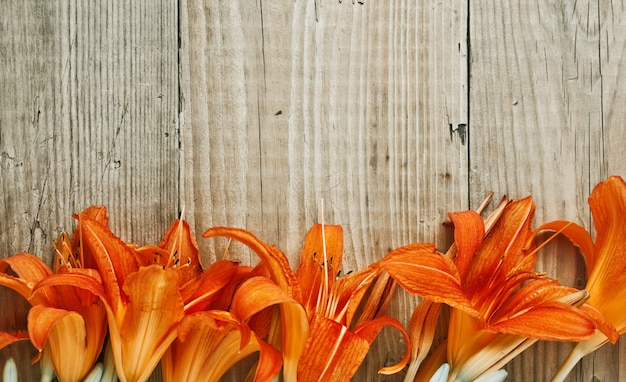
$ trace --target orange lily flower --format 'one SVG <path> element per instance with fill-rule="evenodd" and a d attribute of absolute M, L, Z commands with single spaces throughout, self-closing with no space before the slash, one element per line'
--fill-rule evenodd
<path fill-rule="evenodd" d="M 615 343 L 626 330 L 626 311 L 623 306 L 626 299 L 626 256 L 626 231 L 623 220 L 626 215 L 626 184 L 621 177 L 612 176 L 594 188 L 588 200 L 596 231 L 595 241 L 583 227 L 574 223 L 565 221 L 556 221 L 543 225 L 539 230 L 547 229 L 561 232 L 579 247 L 586 260 L 589 275 L 586 287 L 590 294 L 587 304 L 601 313 L 595 316 L 598 329 L 592 337 L 575 345 L 568 357 L 552 380 L 562 381 L 583 356 L 591 353 L 608 342 Z"/>
<path fill-rule="evenodd" d="M 72 285 L 62 286 L 57 285 L 35 290 L 36 284 L 55 274 L 36 256 L 22 253 L 0 261 L 0 285 L 4 285 L 16 290 L 32 304 L 28 317 L 28 331 L 32 343 L 40 352 L 47 353 L 42 364 L 49 358 L 59 381 L 79 381 L 90 371 L 101 352 L 106 332 L 106 315 L 103 307 L 96 297 Z M 55 264 L 54 271 L 59 275 L 71 273 L 79 273 L 98 278 L 97 270 L 81 268 L 83 255 L 76 245 L 72 245 L 67 234 L 63 233 L 55 243 Z M 96 207 L 84 213 L 100 219 L 104 218 Z M 12 276 L 7 273 L 9 266 L 17 276 Z M 74 243 L 78 243 L 78 235 L 76 231 L 73 236 Z M 11 342 L 24 336 L 14 336 Z"/>
<path fill-rule="evenodd" d="M 368 351 L 370 346 L 383 326 L 389 325 L 401 331 L 407 344 L 407 351 L 402 361 L 397 365 L 380 369 L 381 373 L 391 374 L 401 370 L 408 361 L 410 345 L 408 335 L 400 323 L 391 317 L 382 316 L 383 307 L 388 301 L 390 294 L 386 293 L 385 282 L 378 283 L 370 303 L 363 308 L 364 314 L 358 317 L 356 313 L 366 293 L 382 273 L 382 269 L 376 264 L 364 270 L 338 279 L 337 271 L 341 266 L 343 246 L 343 234 L 340 226 L 314 225 L 305 238 L 299 266 L 295 274 L 290 269 L 286 257 L 279 250 L 264 243 L 246 231 L 221 227 L 209 229 L 204 237 L 223 236 L 240 241 L 253 249 L 267 263 L 272 278 L 297 304 L 286 304 L 295 311 L 298 318 L 285 322 L 289 314 L 282 313 L 283 325 L 282 333 L 284 364 L 283 373 L 285 380 L 312 381 L 348 381 L 355 373 Z M 285 352 L 285 342 L 300 352 Z"/>
<path fill-rule="evenodd" d="M 121 381 L 146 381 L 177 334 L 177 327 L 184 315 L 183 299 L 179 290 L 179 276 L 174 268 L 164 268 L 160 265 L 140 266 L 138 261 L 140 257 L 134 246 L 130 246 L 118 238 L 100 221 L 88 218 L 82 218 L 79 222 L 81 238 L 81 246 L 90 253 L 101 275 L 101 280 L 90 275 L 73 273 L 52 275 L 41 281 L 34 289 L 44 288 L 55 285 L 73 285 L 89 291 L 99 297 L 106 310 L 112 351 L 118 376 Z"/>
<path fill-rule="evenodd" d="M 486 236 L 485 224 L 478 214 L 472 211 L 450 214 L 455 227 L 455 243 L 451 255 L 454 259 L 435 251 L 434 246 L 426 244 L 416 244 L 394 250 L 382 260 L 382 266 L 407 290 L 435 303 L 445 303 L 452 306 L 447 340 L 431 356 L 418 374 L 416 380 L 427 380 L 446 361 L 451 368 L 448 380 L 472 380 L 488 372 L 497 370 L 538 339 L 557 341 L 578 341 L 591 337 L 596 327 L 591 317 L 571 305 L 580 305 L 588 293 L 561 286 L 555 281 L 533 271 L 536 251 L 532 245 L 531 222 L 535 206 L 530 198 L 503 204 L 489 220 L 495 220 L 495 224 Z"/>
<path fill-rule="evenodd" d="M 177 337 L 164 354 L 162 360 L 163 377 L 165 381 L 191 380 L 196 381 L 216 381 L 239 360 L 259 350 L 264 367 L 257 368 L 257 380 L 261 381 L 268 380 L 279 372 L 282 360 L 279 353 L 253 333 L 247 324 L 231 313 L 218 308 L 226 301 L 227 306 L 237 306 L 237 299 L 232 299 L 232 294 L 235 288 L 250 272 L 249 268 L 240 275 L 238 263 L 221 259 L 203 271 L 199 256 L 199 249 L 187 223 L 179 219 L 173 223 L 158 247 L 148 246 L 137 249 L 143 264 L 157 264 L 163 267 L 176 269 L 179 273 L 179 289 L 183 298 L 185 316 L 179 325 Z M 261 303 L 260 299 L 248 301 L 248 307 L 254 307 Z M 243 283 L 237 293 L 250 293 Z"/>

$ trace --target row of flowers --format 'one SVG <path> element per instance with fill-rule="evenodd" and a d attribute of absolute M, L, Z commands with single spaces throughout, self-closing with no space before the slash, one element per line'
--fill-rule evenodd
<path fill-rule="evenodd" d="M 566 221 L 553 221 L 533 230 L 534 203 L 530 197 L 515 201 L 504 198 L 484 220 L 480 214 L 482 209 L 449 214 L 454 227 L 454 243 L 444 254 L 428 243 L 417 243 L 395 249 L 363 270 L 341 276 L 343 235 L 341 226 L 314 224 L 304 239 L 299 265 L 293 271 L 284 253 L 244 230 L 226 227 L 209 228 L 203 238 L 223 237 L 243 243 L 259 256 L 258 266 L 250 267 L 224 257 L 206 268 L 201 262 L 200 250 L 186 221 L 175 220 L 158 246 L 140 246 L 122 241 L 110 231 L 105 207 L 90 207 L 75 217 L 77 222 L 73 235 L 61 234 L 54 245 L 55 259 L 52 269 L 32 254 L 22 253 L 0 260 L 0 284 L 16 291 L 32 304 L 27 317 L 28 332 L 0 332 L 0 348 L 25 339 L 38 349 L 42 380 L 77 381 L 146 381 L 160 361 L 164 381 L 218 381 L 232 366 L 255 352 L 259 355 L 246 380 L 260 381 L 348 381 L 355 374 L 381 329 L 387 325 L 399 331 L 405 340 L 405 355 L 397 364 L 380 368 L 380 374 L 406 373 L 405 381 L 444 381 L 505 380 L 504 365 L 538 340 L 576 342 L 573 350 L 553 379 L 562 381 L 581 358 L 608 342 L 615 343 L 626 328 L 626 259 L 622 256 L 626 242 L 626 184 L 621 177 L 611 177 L 595 187 L 589 199 L 596 232 L 596 240 L 580 225 Z M 558 281 L 534 270 L 538 249 L 537 234 L 548 230 L 568 237 L 585 256 L 589 275 L 585 290 L 561 286 Z M 397 285 L 422 298 L 406 328 L 395 318 L 385 315 Z M 435 329 L 446 304 L 449 309 L 446 340 L 434 346 Z M 4 381 L 16 380 L 15 364 L 10 359 L 4 369 Z"/>

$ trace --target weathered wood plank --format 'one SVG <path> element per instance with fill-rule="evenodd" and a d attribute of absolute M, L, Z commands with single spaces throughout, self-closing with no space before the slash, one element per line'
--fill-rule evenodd
<path fill-rule="evenodd" d="M 592 186 L 610 174 L 626 174 L 622 151 L 626 138 L 621 122 L 624 118 L 624 5 L 616 3 L 566 2 L 562 4 L 470 2 L 470 6 L 400 0 L 380 4 L 368 1 L 253 2 L 182 1 L 179 32 L 178 3 L 172 1 L 144 4 L 62 1 L 52 5 L 34 1 L 6 2 L 0 22 L 0 180 L 4 207 L 0 212 L 0 247 L 4 256 L 28 250 L 51 262 L 51 242 L 60 231 L 72 229 L 71 213 L 91 204 L 109 205 L 114 231 L 128 241 L 154 243 L 181 208 L 198 236 L 211 225 L 241 226 L 283 249 L 295 264 L 306 229 L 321 218 L 320 203 L 324 200 L 324 221 L 345 226 L 345 270 L 359 270 L 394 247 L 415 241 L 435 241 L 444 249 L 450 239 L 440 224 L 448 211 L 475 208 L 489 191 L 518 198 L 532 193 L 537 205 L 537 222 L 564 217 L 592 227 L 586 200 Z M 541 343 L 511 363 L 509 380 L 526 381 L 550 378 L 569 346 Z M 622 345 L 605 347 L 582 361 L 569 380 L 621 380 L 626 372 L 619 360 L 626 352 Z M 404 350 L 399 334 L 385 329 L 359 373 L 359 379 L 396 381 L 403 376 L 377 377 L 379 366 L 397 361 Z M 537 265 L 572 285 L 584 285 L 584 265 L 572 254 L 547 250 Z M 0 351 L 0 365 L 10 355 L 17 356 L 23 377 L 35 380 L 37 371 L 29 366 L 33 348 L 22 345 Z M 406 322 L 417 300 L 400 292 L 391 313 Z M 199 239 L 206 263 L 222 255 L 226 243 Z M 27 307 L 12 311 L 0 310 L 0 321 L 16 328 Z M 250 253 L 234 245 L 229 256 L 255 262 Z M 9 293 L 1 292 L 0 307 L 17 299 Z M 241 372 L 235 371 L 226 380 L 241 380 Z"/>
<path fill-rule="evenodd" d="M 125 239 L 141 244 L 158 242 L 165 229 L 179 213 L 178 50 L 178 4 L 174 1 L 132 4 L 127 2 L 71 1 L 50 2 L 28 1 L 3 1 L 3 14 L 0 18 L 0 183 L 3 207 L 0 211 L 0 247 L 3 258 L 19 252 L 33 252 L 50 264 L 52 257 L 52 242 L 61 231 L 74 229 L 71 214 L 94 203 L 109 206 L 113 231 Z M 19 345 L 17 352 L 12 349 L 0 351 L 0 365 L 10 355 L 23 354 L 18 360 L 22 380 L 36 380 L 37 370 L 29 365 L 33 354 L 32 347 Z M 11 305 L 16 298 L 3 290 L 0 299 L 0 307 Z M 22 325 L 17 317 L 12 317 L 10 325 Z M 15 313 L 23 319 L 23 309 Z"/>
<path fill-rule="evenodd" d="M 559 218 L 574 220 L 592 229 L 592 224 L 586 200 L 592 187 L 608 175 L 626 173 L 620 148 L 626 141 L 620 122 L 624 117 L 623 81 L 619 76 L 623 62 L 623 27 L 625 20 L 623 4 L 600 2 L 520 2 L 505 3 L 485 1 L 472 1 L 470 7 L 471 74 L 470 95 L 470 175 L 471 206 L 477 205 L 485 191 L 491 190 L 517 198 L 531 193 L 537 205 L 536 224 Z M 521 381 L 549 380 L 569 350 L 568 344 L 541 343 L 509 365 L 510 380 Z M 606 346 L 595 354 L 586 358 L 572 374 L 570 380 L 624 380 L 624 370 L 617 367 L 620 347 Z M 564 282 L 580 287 L 584 285 L 585 270 L 575 253 L 544 251 L 538 262 L 538 268 L 561 278 Z"/>
<path fill-rule="evenodd" d="M 208 1 L 184 3 L 183 19 L 189 34 L 183 36 L 183 84 L 185 104 L 183 201 L 187 215 L 198 233 L 212 225 L 239 225 L 283 249 L 296 266 L 302 240 L 308 227 L 319 220 L 321 199 L 325 201 L 324 222 L 344 225 L 345 234 L 345 270 L 361 269 L 386 253 L 389 249 L 418 240 L 446 242 L 441 224 L 448 211 L 467 208 L 467 105 L 466 8 L 433 2 L 394 1 L 390 3 L 337 1 L 284 3 L 234 1 L 226 3 Z M 384 331 L 359 375 L 367 380 L 382 380 L 376 373 L 383 364 L 398 361 L 403 351 L 400 334 Z M 406 323 L 417 299 L 400 294 L 392 313 Z M 210 260 L 222 254 L 225 243 L 199 241 Z M 249 253 L 231 245 L 229 255 L 251 261 Z M 399 375 L 384 380 L 402 380 Z"/>

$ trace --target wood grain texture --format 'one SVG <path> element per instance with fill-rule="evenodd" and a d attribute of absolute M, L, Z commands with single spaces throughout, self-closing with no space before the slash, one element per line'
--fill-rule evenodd
<path fill-rule="evenodd" d="M 27 250 L 51 262 L 52 242 L 61 231 L 73 229 L 71 214 L 91 204 L 107 204 L 115 234 L 139 244 L 157 242 L 171 220 L 183 212 L 198 237 L 205 264 L 222 256 L 227 242 L 199 237 L 210 226 L 225 225 L 248 229 L 260 238 L 283 249 L 295 266 L 307 228 L 320 221 L 344 226 L 344 271 L 361 269 L 395 247 L 418 241 L 434 242 L 444 250 L 450 242 L 449 232 L 441 226 L 448 212 L 477 207 L 489 191 L 517 198 L 532 194 L 537 206 L 536 223 L 564 217 L 593 228 L 586 201 L 592 186 L 610 174 L 626 175 L 623 152 L 626 141 L 624 129 L 626 16 L 623 1 L 501 2 L 473 0 L 466 4 L 436 1 L 242 1 L 192 0 L 131 3 L 63 0 L 55 3 L 5 0 L 0 21 L 0 186 L 0 247 L 3 257 Z M 570 347 L 566 344 L 539 343 L 509 364 L 510 381 L 548 380 Z M 617 381 L 625 378 L 624 343 L 605 347 L 582 361 L 569 381 Z M 385 328 L 355 379 L 366 381 L 401 381 L 404 375 L 378 376 L 377 369 L 400 359 L 404 348 L 400 334 Z M 579 288 L 586 280 L 584 265 L 574 250 L 556 253 L 554 244 L 543 252 L 538 267 Z M 9 356 L 17 357 L 24 380 L 35 380 L 38 372 L 28 365 L 35 351 L 25 343 L 0 351 L 0 365 Z M 399 291 L 390 313 L 406 324 L 418 299 Z M 18 328 L 28 307 L 23 303 L 14 310 L 0 309 L 0 328 Z M 247 249 L 232 244 L 228 256 L 250 264 L 258 261 Z M 20 302 L 17 297 L 1 289 L 0 307 Z M 243 366 L 224 379 L 234 382 L 243 379 Z"/>
<path fill-rule="evenodd" d="M 50 264 L 52 259 L 52 242 L 60 232 L 73 230 L 72 214 L 87 206 L 105 204 L 109 208 L 113 230 L 124 239 L 142 244 L 158 241 L 166 228 L 179 214 L 178 61 L 178 23 L 176 2 L 130 4 L 126 2 L 72 1 L 46 2 L 20 1 L 4 1 L 0 25 L 0 185 L 3 207 L 0 211 L 0 247 L 2 258 L 20 252 L 33 252 Z M 37 380 L 37 368 L 29 365 L 35 349 L 21 343 L 16 351 L 12 348 L 0 351 L 0 364 L 10 355 L 23 354 L 18 360 L 22 380 Z M 7 321 L 15 328 L 25 327 L 23 308 Z M 10 306 L 18 299 L 1 288 L 0 307 Z"/>

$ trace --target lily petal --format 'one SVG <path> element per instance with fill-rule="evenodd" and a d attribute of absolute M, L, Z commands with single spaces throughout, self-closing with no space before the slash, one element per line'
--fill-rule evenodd
<path fill-rule="evenodd" d="M 594 268 L 595 262 L 595 249 L 591 236 L 585 228 L 579 225 L 568 221 L 558 220 L 541 225 L 536 231 L 537 232 L 548 230 L 560 232 L 579 248 L 585 258 L 587 267 L 590 270 Z"/>
<path fill-rule="evenodd" d="M 82 221 L 86 219 L 95 221 L 108 228 L 109 220 L 105 206 L 90 206 L 84 210 L 79 214 L 74 214 L 73 217 L 79 221 L 72 236 L 71 243 L 71 248 L 75 250 L 82 268 L 89 268 L 93 269 L 97 268 L 97 264 L 94 260 L 94 255 L 90 252 L 90 248 L 86 247 L 82 244 L 83 240 L 83 226 Z"/>
<path fill-rule="evenodd" d="M 485 302 L 479 300 L 488 294 L 493 285 L 500 285 L 509 275 L 510 270 L 520 270 L 531 271 L 534 266 L 534 256 L 526 257 L 529 252 L 526 249 L 532 233 L 530 227 L 535 208 L 531 197 L 507 203 L 504 211 L 492 229 L 479 250 L 474 257 L 466 278 L 465 292 L 472 300 L 475 306 L 482 306 Z"/>
<path fill-rule="evenodd" d="M 370 346 L 384 326 L 390 326 L 398 330 L 403 336 L 405 344 L 405 353 L 402 359 L 395 365 L 381 368 L 379 371 L 380 374 L 393 374 L 398 372 L 404 368 L 410 359 L 411 353 L 411 342 L 408 334 L 400 322 L 394 318 L 387 316 L 382 316 L 358 326 L 354 330 L 354 334 L 366 340 Z"/>
<path fill-rule="evenodd" d="M 380 272 L 379 268 L 377 264 L 343 278 L 338 278 L 334 283 L 328 299 L 320 302 L 320 310 L 326 317 L 331 318 L 347 327 L 351 327 L 353 318 L 359 308 L 378 311 L 380 301 L 376 297 L 372 300 L 368 299 L 363 307 L 361 303 L 373 281 L 377 278 Z"/>
<path fill-rule="evenodd" d="M 613 176 L 595 187 L 589 198 L 589 203 L 597 233 L 595 245 L 596 251 L 596 259 L 593 268 L 590 272 L 586 288 L 591 294 L 588 303 L 602 312 L 608 322 L 612 323 L 617 329 L 620 334 L 626 332 L 626 315 L 623 308 L 626 297 L 626 257 L 622 255 L 626 252 L 626 230 L 622 221 L 626 215 L 626 182 L 620 177 Z"/>
<path fill-rule="evenodd" d="M 178 290 L 178 281 L 176 272 L 171 269 L 164 270 L 158 266 L 148 266 L 140 269 L 127 277 L 123 289 L 129 300 L 124 316 L 116 316 L 113 323 L 109 317 L 109 327 L 114 355 L 117 351 L 116 365 L 120 378 L 129 381 L 146 381 L 169 346 L 177 336 L 177 326 L 184 316 L 184 307 L 181 295 Z"/>
<path fill-rule="evenodd" d="M 435 302 L 444 303 L 467 311 L 472 314 L 477 314 L 471 306 L 462 288 L 459 274 L 453 261 L 446 256 L 436 253 L 433 245 L 420 243 L 395 249 L 384 257 L 381 261 L 382 266 L 403 288 L 411 293 L 416 294 Z"/>
<path fill-rule="evenodd" d="M 460 280 L 465 280 L 469 268 L 474 256 L 482 244 L 483 239 L 485 232 L 483 221 L 479 214 L 473 211 L 466 211 L 458 213 L 450 213 L 449 215 L 455 227 L 454 233 L 456 248 L 456 256 L 454 260 L 460 276 Z"/>
<path fill-rule="evenodd" d="M 16 342 L 29 339 L 29 337 L 28 333 L 24 332 L 9 333 L 5 332 L 0 332 L 0 349 L 1 349 Z"/>
<path fill-rule="evenodd" d="M 133 273 L 137 271 L 139 267 L 133 250 L 125 243 L 113 234 L 108 227 L 95 220 L 86 219 L 82 219 L 80 223 L 82 227 L 82 239 L 81 244 L 92 254 L 93 258 L 100 272 L 105 290 L 109 298 L 109 302 L 115 313 L 122 308 L 122 304 L 127 302 L 127 296 L 121 292 L 120 287 L 125 284 L 126 278 Z"/>
<path fill-rule="evenodd" d="M 47 304 L 54 303 L 55 299 L 55 295 L 50 291 L 42 291 L 40 296 L 33 299 L 31 292 L 35 284 L 41 280 L 52 274 L 52 272 L 48 266 L 44 264 L 42 260 L 34 255 L 26 253 L 20 253 L 10 257 L 0 260 L 0 285 L 11 288 L 33 304 Z M 15 276 L 8 274 L 9 268 L 17 275 Z"/>
<path fill-rule="evenodd" d="M 255 314 L 268 307 L 284 303 L 298 303 L 294 299 L 289 296 L 284 290 L 279 287 L 268 278 L 257 276 L 247 280 L 242 284 L 233 297 L 231 312 L 238 318 L 243 321 L 247 320 Z M 306 321 L 306 316 L 301 317 Z"/>
<path fill-rule="evenodd" d="M 214 300 L 219 299 L 222 292 L 223 294 L 223 288 L 230 282 L 237 272 L 238 266 L 237 262 L 225 260 L 220 260 L 214 263 L 197 278 L 189 281 L 181 287 L 181 294 L 185 303 L 185 310 L 187 314 L 206 309 Z"/>
<path fill-rule="evenodd" d="M 423 300 L 414 311 L 410 320 L 409 325 L 410 337 L 412 346 L 411 357 L 411 362 L 407 374 L 406 380 L 412 380 L 414 379 L 421 364 L 426 358 L 432 346 L 434 338 L 437 323 L 443 304 L 432 302 L 433 301 Z"/>
<path fill-rule="evenodd" d="M 505 364 L 525 350 L 537 341 L 536 339 L 530 339 L 516 335 L 510 334 L 494 333 L 483 330 L 478 330 L 466 337 L 468 341 L 464 346 L 459 349 L 455 355 L 455 364 L 450 373 L 450 380 L 461 380 L 472 381 L 486 373 L 495 370 L 501 369 Z M 480 349 L 480 351 L 475 351 L 475 349 Z"/>
<path fill-rule="evenodd" d="M 60 380 L 67 381 L 80 381 L 90 372 L 100 353 L 106 332 L 105 333 L 104 309 L 95 304 L 85 309 L 91 309 L 93 313 L 82 315 L 76 312 L 36 305 L 30 309 L 28 322 L 31 341 L 41 352 L 47 343 L 50 347 L 50 355 L 56 373 Z M 89 318 L 94 316 L 94 321 L 86 324 L 85 317 Z"/>
<path fill-rule="evenodd" d="M 369 350 L 369 343 L 354 333 L 348 330 L 345 326 L 325 317 L 316 314 L 311 324 L 311 335 L 308 340 L 306 349 L 303 354 L 298 365 L 298 381 L 302 382 L 325 381 L 347 381 L 351 379 Z"/>
<path fill-rule="evenodd" d="M 598 331 L 604 334 L 610 342 L 614 344 L 619 340 L 620 334 L 612 324 L 606 320 L 606 319 L 597 309 L 592 306 L 588 304 L 584 304 L 580 309 L 592 319 L 595 323 Z"/>
<path fill-rule="evenodd" d="M 490 325 L 490 329 L 504 333 L 514 334 L 525 337 L 531 337 L 537 339 L 552 341 L 580 341 L 590 337 L 594 332 L 596 327 L 594 322 L 587 316 L 582 314 L 575 308 L 567 304 L 554 301 L 546 301 L 532 307 L 523 313 L 496 324 Z"/>
<path fill-rule="evenodd" d="M 383 271 L 378 276 L 367 297 L 364 305 L 356 323 L 358 325 L 378 317 L 385 315 L 388 308 L 391 303 L 393 295 L 397 286 L 396 282 L 390 276 L 387 272 Z M 357 311 L 349 309 L 346 323 L 351 326 L 352 318 Z M 377 263 L 373 265 L 377 267 Z M 359 302 L 362 298 L 358 298 Z"/>

